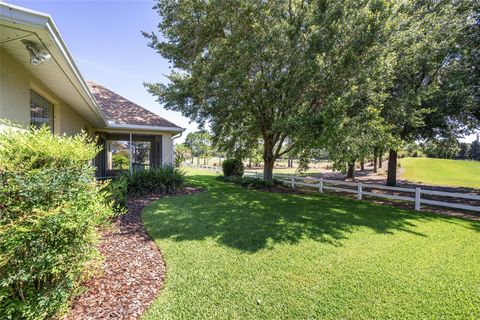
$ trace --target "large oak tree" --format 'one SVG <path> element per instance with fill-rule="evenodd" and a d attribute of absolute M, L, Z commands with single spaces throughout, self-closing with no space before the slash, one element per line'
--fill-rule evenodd
<path fill-rule="evenodd" d="M 322 112 L 335 97 L 351 87 L 349 80 L 357 69 L 357 59 L 371 43 L 372 28 L 381 16 L 386 1 L 322 0 L 313 1 L 301 0 L 246 1 L 242 0 L 185 1 L 159 0 L 155 8 L 161 17 L 158 30 L 161 35 L 154 33 L 144 34 L 150 39 L 150 46 L 172 63 L 173 69 L 168 84 L 150 83 L 146 87 L 166 108 L 178 111 L 201 124 L 209 124 L 215 141 L 231 148 L 258 145 L 258 139 L 263 140 L 264 180 L 271 180 L 273 166 L 276 159 L 294 149 L 299 153 L 312 149 L 312 143 L 322 135 L 324 119 Z"/>
<path fill-rule="evenodd" d="M 475 1 L 433 0 L 410 0 L 397 3 L 385 31 L 388 36 L 385 42 L 383 55 L 392 57 L 392 79 L 381 115 L 390 126 L 391 135 L 406 143 L 421 139 L 433 139 L 459 137 L 478 127 L 478 120 L 473 116 L 480 113 L 478 95 L 478 48 L 475 44 L 478 40 L 478 13 L 474 7 Z M 396 185 L 397 157 L 397 148 L 390 148 L 389 157 L 387 185 Z"/>

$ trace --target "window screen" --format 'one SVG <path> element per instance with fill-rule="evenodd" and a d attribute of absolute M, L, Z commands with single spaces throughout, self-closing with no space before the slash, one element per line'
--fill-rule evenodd
<path fill-rule="evenodd" d="M 30 114 L 31 118 L 30 123 L 32 127 L 38 128 L 44 125 L 48 125 L 53 133 L 53 124 L 54 126 L 53 117 L 53 105 L 46 100 L 35 92 L 30 90 Z"/>

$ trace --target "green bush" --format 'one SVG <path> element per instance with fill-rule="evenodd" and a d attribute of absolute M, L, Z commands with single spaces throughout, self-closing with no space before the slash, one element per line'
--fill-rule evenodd
<path fill-rule="evenodd" d="M 110 197 L 111 201 L 113 201 L 115 212 L 119 213 L 123 213 L 123 212 L 126 207 L 127 203 L 127 199 L 128 189 L 127 180 L 122 176 L 118 177 L 118 178 L 106 181 L 102 187 L 102 188 Z"/>
<path fill-rule="evenodd" d="M 108 198 L 94 179 L 94 169 L 91 164 L 91 160 L 98 151 L 94 143 L 83 134 L 75 137 L 53 136 L 47 126 L 37 130 L 25 131 L 6 130 L 0 133 L 0 319 L 41 319 L 54 317 L 67 309 L 69 300 L 79 287 L 79 283 L 94 266 L 99 257 L 95 244 L 98 238 L 97 227 L 106 222 L 113 213 Z"/>
<path fill-rule="evenodd" d="M 185 175 L 181 169 L 170 166 L 165 166 L 163 167 L 146 170 L 139 170 L 132 173 L 129 172 L 122 175 L 117 179 L 112 182 L 113 189 L 117 191 L 111 191 L 112 193 L 117 195 L 117 201 L 119 204 L 118 198 L 122 196 L 122 191 L 124 196 L 130 195 L 131 196 L 136 196 L 145 195 L 151 193 L 176 193 L 180 187 L 182 187 L 185 181 Z"/>
<path fill-rule="evenodd" d="M 124 170 L 129 169 L 130 163 L 130 161 L 128 157 L 120 153 L 119 153 L 112 155 L 113 168 L 116 169 Z"/>
<path fill-rule="evenodd" d="M 223 175 L 226 177 L 242 177 L 244 173 L 244 166 L 242 162 L 238 159 L 227 159 L 222 163 Z"/>

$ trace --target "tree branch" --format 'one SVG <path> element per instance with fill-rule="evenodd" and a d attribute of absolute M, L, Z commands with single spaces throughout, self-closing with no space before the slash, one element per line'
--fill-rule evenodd
<path fill-rule="evenodd" d="M 297 145 L 293 144 L 290 146 L 282 152 L 277 155 L 277 158 L 280 157 L 285 154 L 289 152 L 294 149 L 294 147 Z"/>
<path fill-rule="evenodd" d="M 282 134 L 284 135 L 281 135 L 278 142 L 279 142 L 275 151 L 274 156 L 276 158 L 278 158 L 280 156 L 280 152 L 284 141 L 285 140 L 287 135 L 286 134 Z"/>

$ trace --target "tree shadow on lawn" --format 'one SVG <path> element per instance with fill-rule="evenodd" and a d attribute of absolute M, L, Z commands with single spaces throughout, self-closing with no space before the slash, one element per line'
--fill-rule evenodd
<path fill-rule="evenodd" d="M 452 218 L 425 213 L 418 214 L 412 211 L 386 206 L 376 205 L 329 195 L 304 195 L 284 194 L 250 190 L 233 185 L 216 181 L 213 176 L 196 176 L 189 179 L 195 184 L 204 186 L 209 190 L 199 194 L 163 199 L 152 204 L 145 209 L 143 216 L 144 223 L 152 237 L 159 239 L 172 239 L 176 241 L 214 239 L 220 243 L 233 248 L 252 253 L 279 243 L 295 244 L 304 239 L 311 239 L 337 246 L 353 232 L 361 228 L 367 228 L 381 234 L 392 234 L 396 232 L 406 232 L 416 236 L 426 237 L 427 235 L 415 231 L 416 223 L 432 220 L 441 220 L 452 223 Z"/>

